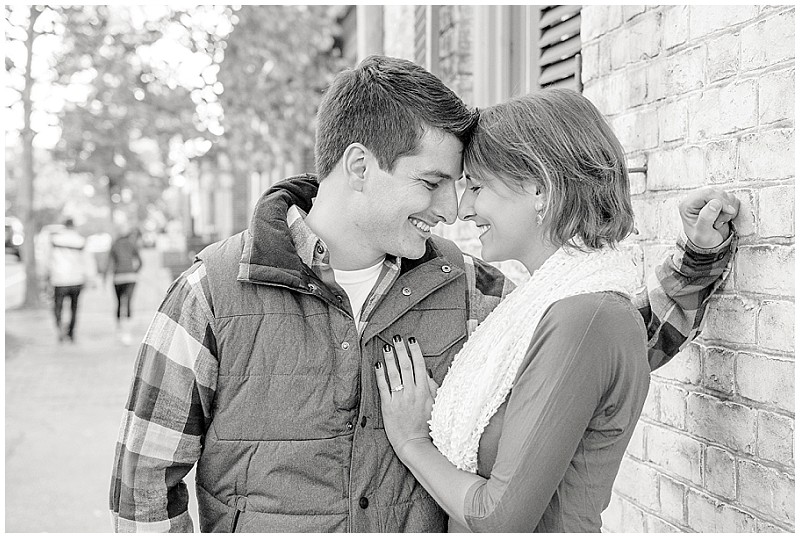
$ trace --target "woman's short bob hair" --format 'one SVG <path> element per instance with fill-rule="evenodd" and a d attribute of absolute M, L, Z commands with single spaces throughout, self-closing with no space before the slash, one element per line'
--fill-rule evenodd
<path fill-rule="evenodd" d="M 534 183 L 537 190 L 543 189 L 547 200 L 544 216 L 545 238 L 556 246 L 566 245 L 580 248 L 580 243 L 591 249 L 615 245 L 629 235 L 635 227 L 624 150 L 603 116 L 590 101 L 575 91 L 566 89 L 543 89 L 482 110 L 472 140 L 465 150 L 465 169 L 471 177 L 497 178 L 519 193 L 525 184 Z"/>

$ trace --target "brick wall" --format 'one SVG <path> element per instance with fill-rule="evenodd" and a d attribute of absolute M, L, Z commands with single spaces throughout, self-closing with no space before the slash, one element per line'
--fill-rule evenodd
<path fill-rule="evenodd" d="M 794 531 L 794 56 L 794 8 L 785 6 L 586 6 L 582 12 L 583 92 L 609 117 L 634 166 L 647 164 L 649 172 L 631 177 L 639 235 L 636 239 L 647 271 L 668 251 L 680 225 L 676 207 L 685 189 L 716 183 L 739 196 L 742 214 L 735 220 L 742 239 L 733 272 L 719 297 L 714 298 L 700 339 L 654 375 L 645 409 L 620 470 L 611 504 L 604 514 L 605 531 L 719 531 Z"/>

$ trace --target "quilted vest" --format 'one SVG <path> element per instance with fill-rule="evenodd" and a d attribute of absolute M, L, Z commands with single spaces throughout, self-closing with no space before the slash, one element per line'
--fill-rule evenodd
<path fill-rule="evenodd" d="M 359 336 L 354 320 L 333 294 L 304 264 L 298 272 L 259 265 L 260 281 L 248 276 L 252 268 L 239 265 L 250 232 L 244 232 L 199 253 L 208 274 L 219 370 L 212 420 L 207 430 L 196 476 L 201 532 L 446 532 L 447 516 L 396 457 L 383 430 L 374 364 L 394 335 L 416 336 L 435 379 L 440 383 L 467 334 L 466 280 L 462 254 L 453 243 L 440 238 L 428 241 L 428 253 L 420 260 L 404 260 L 400 276 L 374 311 L 363 334 Z"/>

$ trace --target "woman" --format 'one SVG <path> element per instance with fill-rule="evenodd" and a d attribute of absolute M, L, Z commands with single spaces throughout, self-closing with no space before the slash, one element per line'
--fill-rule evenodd
<path fill-rule="evenodd" d="M 457 355 L 437 395 L 435 385 L 425 374 L 425 364 L 417 342 L 409 337 L 408 353 L 402 340 L 384 348 L 384 362 L 376 365 L 386 432 L 398 456 L 450 516 L 450 531 L 506 531 L 579 532 L 601 530 L 601 512 L 609 503 L 613 481 L 647 395 L 649 380 L 645 326 L 630 300 L 637 282 L 633 261 L 616 247 L 634 228 L 624 151 L 599 111 L 578 93 L 561 89 L 548 89 L 483 110 L 473 140 L 465 152 L 466 190 L 459 207 L 459 218 L 474 221 L 481 231 L 482 257 L 489 262 L 516 258 L 532 274 L 488 316 Z"/>
<path fill-rule="evenodd" d="M 130 330 L 132 311 L 131 305 L 133 292 L 136 284 L 137 274 L 141 269 L 142 263 L 135 235 L 129 225 L 125 224 L 121 226 L 119 235 L 111 246 L 107 271 L 113 271 L 113 281 L 116 297 L 116 328 L 121 341 L 125 345 L 129 345 L 133 342 Z"/>

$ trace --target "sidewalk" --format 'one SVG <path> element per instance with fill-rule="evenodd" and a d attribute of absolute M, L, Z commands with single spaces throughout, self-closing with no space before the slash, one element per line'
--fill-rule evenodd
<path fill-rule="evenodd" d="M 114 335 L 114 291 L 110 282 L 95 289 L 85 289 L 81 295 L 75 343 L 58 343 L 51 311 L 47 310 L 33 311 L 6 310 L 6 340 L 5 378 L 6 384 L 5 532 L 108 532 L 112 531 L 108 509 L 108 496 L 115 446 L 123 410 L 127 398 L 138 346 L 171 280 L 170 272 L 160 267 L 160 254 L 153 249 L 142 252 L 144 265 L 133 296 L 134 319 L 133 324 L 134 345 L 124 347 Z"/>

